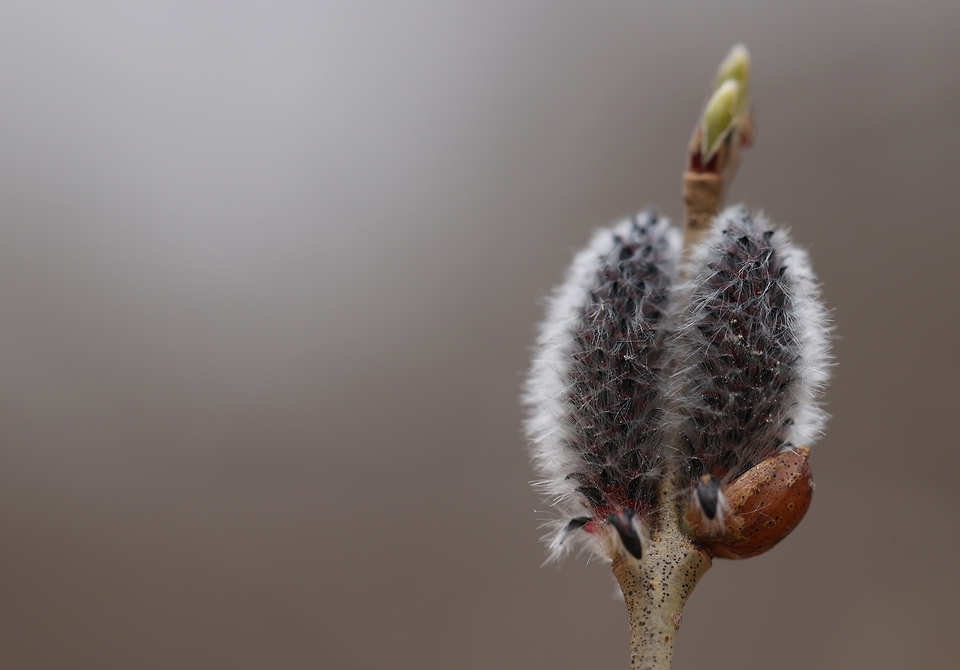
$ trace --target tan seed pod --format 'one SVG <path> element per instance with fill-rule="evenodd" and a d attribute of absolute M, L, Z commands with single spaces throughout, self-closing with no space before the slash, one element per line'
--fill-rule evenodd
<path fill-rule="evenodd" d="M 691 504 L 685 519 L 692 534 L 703 548 L 714 557 L 733 559 L 748 558 L 766 552 L 782 540 L 799 524 L 810 505 L 813 491 L 812 472 L 809 462 L 809 448 L 805 446 L 798 449 L 785 451 L 758 464 L 729 484 L 722 491 L 729 510 L 724 519 L 723 527 L 718 533 L 696 504 Z"/>

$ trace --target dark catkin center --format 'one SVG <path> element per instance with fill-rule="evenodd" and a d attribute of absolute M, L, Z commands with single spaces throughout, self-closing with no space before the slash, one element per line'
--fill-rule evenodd
<path fill-rule="evenodd" d="M 649 213 L 634 218 L 626 234 L 614 235 L 612 249 L 599 261 L 599 268 L 581 316 L 572 333 L 575 344 L 570 372 L 572 417 L 575 430 L 571 446 L 581 455 L 578 470 L 569 476 L 578 482 L 578 491 L 594 510 L 595 517 L 602 518 L 616 510 L 626 506 L 645 514 L 655 505 L 656 483 L 662 467 L 664 434 L 659 425 L 664 411 L 662 397 L 664 356 L 662 327 L 671 284 L 675 276 L 676 259 L 666 237 L 667 226 L 659 225 L 655 214 Z"/>
<path fill-rule="evenodd" d="M 681 443 L 687 454 L 691 481 L 708 472 L 726 483 L 781 449 L 791 421 L 790 414 L 796 403 L 794 393 L 799 381 L 798 363 L 800 346 L 792 319 L 795 312 L 790 290 L 789 270 L 774 245 L 774 231 L 760 229 L 748 215 L 742 214 L 730 223 L 698 277 L 681 333 L 689 359 L 684 362 L 686 381 L 681 402 Z"/>

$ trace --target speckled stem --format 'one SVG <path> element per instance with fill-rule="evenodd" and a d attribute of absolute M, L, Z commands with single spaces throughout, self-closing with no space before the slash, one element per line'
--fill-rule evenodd
<path fill-rule="evenodd" d="M 680 530 L 680 518 L 675 478 L 667 478 L 661 490 L 661 504 L 656 527 L 652 529 L 646 551 L 640 563 L 621 556 L 613 561 L 613 571 L 623 592 L 628 612 L 631 634 L 630 670 L 670 670 L 676 635 L 680 625 L 685 602 L 701 577 L 711 565 L 711 558 L 696 546 Z"/>

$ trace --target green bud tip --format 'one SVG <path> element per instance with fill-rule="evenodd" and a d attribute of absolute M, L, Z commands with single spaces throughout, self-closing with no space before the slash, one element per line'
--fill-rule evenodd
<path fill-rule="evenodd" d="M 711 159 L 728 133 L 732 131 L 738 122 L 740 113 L 744 105 L 745 97 L 743 90 L 738 82 L 732 79 L 727 79 L 719 85 L 707 103 L 701 122 L 702 133 L 701 160 L 705 163 Z"/>
<path fill-rule="evenodd" d="M 750 81 L 750 69 L 751 65 L 749 52 L 743 44 L 737 44 L 731 50 L 718 69 L 714 90 L 718 89 L 723 83 L 729 80 L 737 82 L 744 93 L 744 99 L 748 93 Z"/>

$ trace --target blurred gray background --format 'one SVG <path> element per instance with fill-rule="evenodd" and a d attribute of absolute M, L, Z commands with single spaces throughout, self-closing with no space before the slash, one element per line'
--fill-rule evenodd
<path fill-rule="evenodd" d="M 953 668 L 960 653 L 958 374 L 958 191 L 960 138 L 960 2 L 742 2 L 204 3 L 3 3 L 0 26 L 0 668 L 463 668 L 626 668 L 628 623 L 607 566 L 579 557 L 544 569 L 538 527 L 546 509 L 531 488 L 517 398 L 546 294 L 593 228 L 652 204 L 676 219 L 683 152 L 716 66 L 732 44 L 743 40 L 754 54 L 757 137 L 730 196 L 791 226 L 796 239 L 810 249 L 837 323 L 835 378 L 827 399 L 833 418 L 813 457 L 817 491 L 806 521 L 774 551 L 746 562 L 716 562 L 689 601 L 677 645 L 675 668 Z"/>

